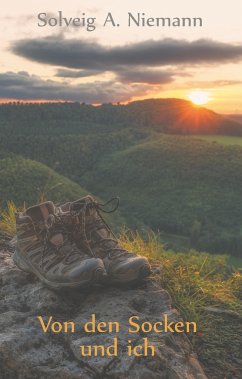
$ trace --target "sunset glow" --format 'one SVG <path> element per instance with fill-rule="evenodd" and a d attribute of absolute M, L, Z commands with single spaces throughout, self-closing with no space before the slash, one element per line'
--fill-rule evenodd
<path fill-rule="evenodd" d="M 25 0 L 24 9 L 19 1 L 10 0 L 4 4 L 1 14 L 0 30 L 1 36 L 0 88 L 0 104 L 10 101 L 31 102 L 66 101 L 92 104 L 115 103 L 125 104 L 131 101 L 153 98 L 174 98 L 191 100 L 198 107 L 206 104 L 209 109 L 219 113 L 242 114 L 242 88 L 241 73 L 242 51 L 241 26 L 242 0 L 233 0 L 233 8 L 229 2 L 219 2 L 219 18 L 217 4 L 208 0 L 201 2 L 186 0 L 185 10 L 183 1 L 171 0 L 162 7 L 161 2 L 134 1 L 131 6 L 129 0 L 123 0 L 118 6 L 111 0 L 104 0 L 100 6 L 100 1 L 92 0 L 91 6 L 84 2 L 82 7 L 75 1 L 43 0 L 37 4 L 32 0 Z M 231 23 L 229 30 L 220 26 L 224 23 L 229 26 L 229 19 Z M 112 15 L 114 21 L 105 22 L 108 15 Z M 72 23 L 79 18 L 76 26 Z M 186 25 L 183 26 L 183 16 Z"/>
<path fill-rule="evenodd" d="M 194 91 L 189 94 L 189 99 L 196 105 L 202 105 L 206 104 L 211 100 L 209 94 L 209 93 L 202 91 Z"/>

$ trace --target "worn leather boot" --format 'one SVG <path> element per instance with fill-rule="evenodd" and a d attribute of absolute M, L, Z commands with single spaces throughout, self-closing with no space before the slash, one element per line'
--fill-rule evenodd
<path fill-rule="evenodd" d="M 104 205 L 98 203 L 89 195 L 74 202 L 67 203 L 57 208 L 57 212 L 62 218 L 64 223 L 68 226 L 69 230 L 77 244 L 81 249 L 91 256 L 102 259 L 108 276 L 107 279 L 110 283 L 128 283 L 142 280 L 150 274 L 151 270 L 148 260 L 144 257 L 139 256 L 122 248 L 119 244 L 113 233 L 102 216 L 100 212 L 111 213 L 104 210 L 102 206 L 106 206 L 109 202 Z"/>
<path fill-rule="evenodd" d="M 99 281 L 102 276 L 106 274 L 102 260 L 97 258 L 91 257 L 76 246 L 71 240 L 67 230 L 60 217 L 56 215 L 54 203 L 50 202 L 47 202 L 28 208 L 25 212 L 16 214 L 16 220 L 17 236 L 15 253 L 13 258 L 17 266 L 22 270 L 33 273 L 44 283 L 48 286 L 55 289 L 79 287 L 93 284 Z"/>

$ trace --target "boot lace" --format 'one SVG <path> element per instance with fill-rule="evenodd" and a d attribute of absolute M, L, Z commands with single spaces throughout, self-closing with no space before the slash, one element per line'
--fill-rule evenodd
<path fill-rule="evenodd" d="M 101 249 L 108 253 L 111 260 L 114 256 L 116 258 L 120 256 L 130 255 L 130 253 L 125 250 L 118 245 L 117 237 L 115 235 L 108 224 L 103 217 L 102 214 L 103 213 L 109 214 L 114 212 L 118 209 L 120 200 L 119 197 L 114 197 L 110 199 L 110 200 L 103 204 L 98 202 L 94 200 L 85 201 L 80 209 L 75 210 L 73 209 L 70 210 L 73 216 L 78 216 L 81 220 L 81 225 L 80 225 L 83 238 L 89 252 L 92 256 L 97 257 L 94 251 L 94 247 L 102 245 Z M 109 237 L 102 237 L 97 241 L 90 243 L 87 237 L 86 228 L 86 220 L 87 214 L 91 209 L 95 209 L 99 217 L 93 221 L 91 230 L 96 231 L 103 229 L 107 229 Z M 104 208 L 116 200 L 116 204 L 113 209 L 109 210 Z M 79 226 L 76 227 L 79 228 Z"/>

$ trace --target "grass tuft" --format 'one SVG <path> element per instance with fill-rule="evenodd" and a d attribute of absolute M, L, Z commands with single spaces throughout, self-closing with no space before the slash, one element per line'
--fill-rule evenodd
<path fill-rule="evenodd" d="M 156 278 L 171 295 L 174 307 L 178 309 L 185 321 L 196 321 L 199 330 L 195 335 L 189 333 L 188 337 L 192 343 L 194 348 L 207 370 L 208 375 L 214 378 L 221 378 L 222 373 L 226 377 L 240 377 L 233 374 L 239 371 L 238 365 L 241 340 L 239 330 L 242 314 L 241 296 L 242 292 L 242 276 L 240 272 L 228 265 L 228 257 L 223 255 L 213 255 L 192 250 L 187 253 L 178 253 L 171 251 L 166 251 L 156 235 L 152 233 L 148 235 L 145 242 L 143 237 L 138 233 L 124 231 L 119 238 L 124 247 L 148 258 L 152 264 L 162 265 L 162 271 Z"/>
<path fill-rule="evenodd" d="M 15 215 L 19 210 L 14 203 L 15 202 L 9 201 L 7 203 L 7 208 L 5 209 L 0 209 L 0 231 L 2 231 L 6 233 L 11 236 L 14 236 L 16 233 L 16 224 Z"/>

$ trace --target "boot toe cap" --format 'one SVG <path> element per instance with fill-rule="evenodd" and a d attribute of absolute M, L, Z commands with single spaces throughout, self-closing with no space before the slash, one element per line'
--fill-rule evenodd
<path fill-rule="evenodd" d="M 103 263 L 101 259 L 91 258 L 83 261 L 76 265 L 66 273 L 66 278 L 67 282 L 68 282 L 74 286 L 81 286 L 87 284 L 94 284 L 98 282 L 102 277 L 106 275 L 106 272 Z"/>
<path fill-rule="evenodd" d="M 149 263 L 147 259 L 143 257 L 134 257 L 119 263 L 111 272 L 111 277 L 115 280 L 113 281 L 124 282 L 130 282 L 143 279 L 149 275 L 150 275 L 151 271 L 151 269 Z"/>

